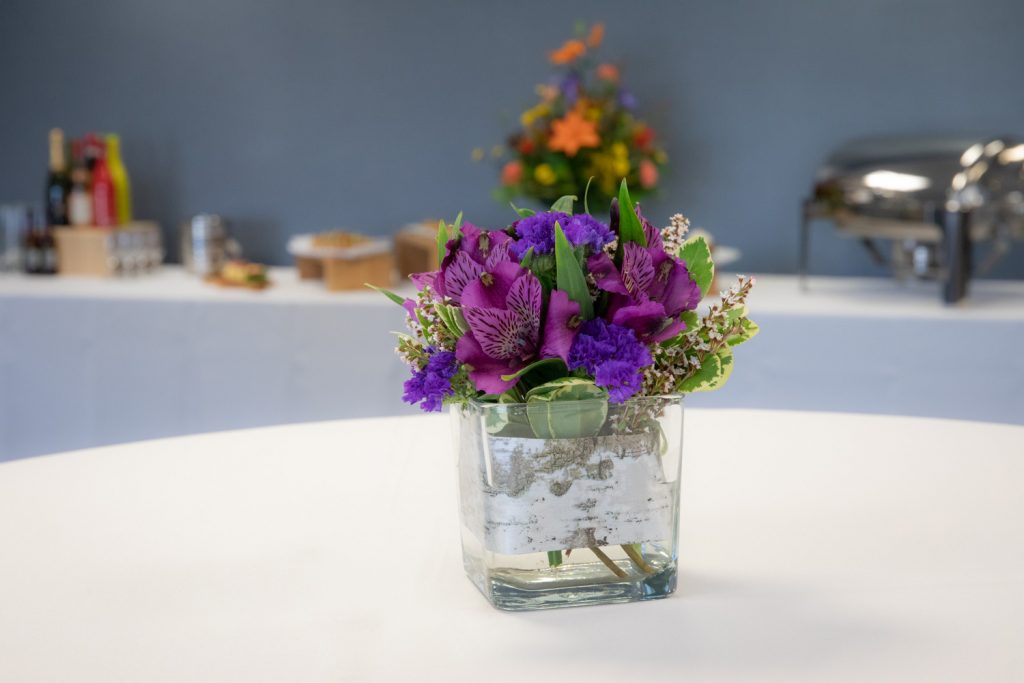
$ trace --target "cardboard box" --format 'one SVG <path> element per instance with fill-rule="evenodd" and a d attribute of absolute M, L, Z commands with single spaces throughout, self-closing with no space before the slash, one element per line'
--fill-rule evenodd
<path fill-rule="evenodd" d="M 393 283 L 394 260 L 390 252 L 386 252 L 350 258 L 326 258 L 322 260 L 325 285 L 328 291 L 337 291 L 363 289 L 367 283 L 380 287 L 391 287 Z"/>
<path fill-rule="evenodd" d="M 127 271 L 134 272 L 151 269 L 159 264 L 163 255 L 159 224 L 149 221 L 137 221 L 117 227 L 97 227 L 87 226 L 63 227 L 55 230 L 57 253 L 57 270 L 60 275 L 112 277 Z"/>
<path fill-rule="evenodd" d="M 438 266 L 437 231 L 436 227 L 432 229 L 424 225 L 415 225 L 407 228 L 397 234 L 394 239 L 395 256 L 399 273 L 403 280 L 407 279 L 411 274 L 436 270 Z"/>

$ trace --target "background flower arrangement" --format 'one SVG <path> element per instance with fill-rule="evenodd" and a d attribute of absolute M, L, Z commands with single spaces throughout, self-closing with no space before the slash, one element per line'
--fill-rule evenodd
<path fill-rule="evenodd" d="M 636 99 L 621 83 L 620 69 L 613 64 L 599 61 L 595 55 L 604 38 L 604 24 L 595 24 L 588 29 L 585 25 L 578 26 L 577 35 L 549 54 L 549 59 L 560 71 L 547 82 L 537 87 L 539 101 L 520 115 L 520 128 L 510 135 L 504 147 L 495 148 L 505 160 L 501 170 L 501 185 L 495 193 L 501 200 L 508 201 L 523 197 L 534 199 L 546 205 L 563 196 L 575 193 L 593 178 L 591 194 L 596 204 L 605 204 L 615 195 L 619 179 L 626 178 L 636 199 L 652 191 L 658 186 L 661 170 L 667 160 L 664 150 L 657 145 L 654 129 L 635 115 Z"/>
<path fill-rule="evenodd" d="M 653 226 L 631 200 L 626 181 L 622 180 L 607 224 L 590 215 L 585 196 L 585 213 L 572 214 L 575 196 L 562 197 L 546 212 L 518 209 L 520 218 L 504 229 L 488 231 L 458 219 L 451 225 L 439 225 L 439 269 L 411 277 L 418 290 L 415 300 L 384 292 L 407 310 L 408 334 L 399 334 L 398 352 L 412 370 L 403 398 L 427 411 L 440 410 L 445 403 L 485 402 L 543 404 L 558 401 L 592 399 L 619 404 L 636 395 L 651 396 L 715 389 L 723 385 L 733 370 L 733 347 L 757 334 L 757 326 L 748 319 L 744 303 L 754 280 L 743 277 L 701 316 L 696 309 L 712 283 L 714 267 L 707 244 L 701 236 L 687 240 L 688 220 L 677 214 L 661 231 Z M 542 419 L 533 427 L 538 436 L 551 436 L 551 425 Z"/>

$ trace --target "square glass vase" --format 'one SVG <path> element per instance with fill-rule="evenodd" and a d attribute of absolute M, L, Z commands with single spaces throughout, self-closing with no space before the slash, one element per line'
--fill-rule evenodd
<path fill-rule="evenodd" d="M 535 403 L 472 403 L 451 408 L 457 466 L 463 560 L 467 575 L 493 606 L 505 610 L 528 610 L 650 600 L 670 596 L 676 588 L 680 472 L 683 430 L 682 396 L 638 397 L 616 405 L 600 400 L 558 401 Z"/>

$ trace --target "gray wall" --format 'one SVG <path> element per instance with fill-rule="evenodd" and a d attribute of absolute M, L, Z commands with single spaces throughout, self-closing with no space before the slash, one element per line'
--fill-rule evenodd
<path fill-rule="evenodd" d="M 38 199 L 45 170 L 46 130 L 57 125 L 77 134 L 92 129 L 121 131 L 136 192 L 137 214 L 158 218 L 168 231 L 191 212 L 214 211 L 229 216 L 251 257 L 284 264 L 287 235 L 341 225 L 383 234 L 414 218 L 452 215 L 461 208 L 478 224 L 499 224 L 511 215 L 489 198 L 497 169 L 470 161 L 470 149 L 498 142 L 547 70 L 544 54 L 564 38 L 576 19 L 608 21 L 605 55 L 621 61 L 648 117 L 664 134 L 673 164 L 661 197 L 649 209 L 660 220 L 678 208 L 744 251 L 743 269 L 786 272 L 795 267 L 797 206 L 819 161 L 830 148 L 850 137 L 881 133 L 1024 132 L 1024 40 L 1024 4 L 1020 0 L 926 1 L 919 0 L 628 2 L 395 2 L 308 0 L 272 3 L 237 0 L 132 0 L 58 3 L 35 0 L 0 0 L 0 200 Z M 817 271 L 838 273 L 878 273 L 856 245 L 822 233 L 814 250 Z M 1018 253 L 1000 268 L 999 275 L 1024 276 L 1024 253 Z"/>

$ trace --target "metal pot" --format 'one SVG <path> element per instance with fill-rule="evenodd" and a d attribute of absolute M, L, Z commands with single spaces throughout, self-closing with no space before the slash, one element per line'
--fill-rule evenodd
<path fill-rule="evenodd" d="M 230 237 L 224 219 L 217 214 L 198 214 L 181 225 L 181 250 L 183 263 L 187 271 L 205 277 L 219 273 L 225 262 L 241 255 L 241 248 L 238 242 Z"/>

